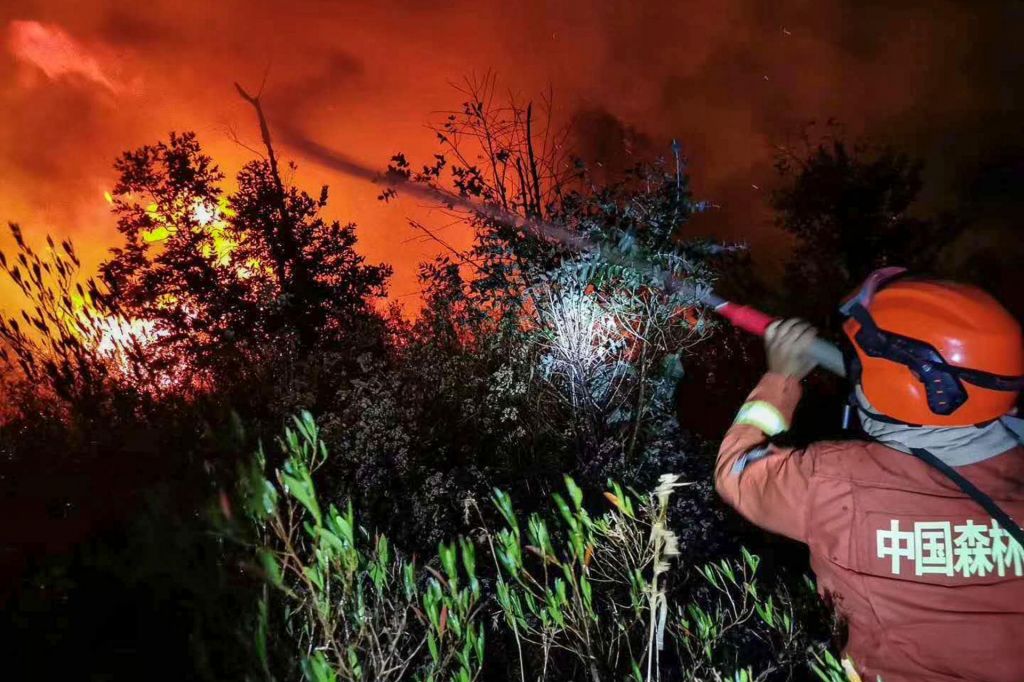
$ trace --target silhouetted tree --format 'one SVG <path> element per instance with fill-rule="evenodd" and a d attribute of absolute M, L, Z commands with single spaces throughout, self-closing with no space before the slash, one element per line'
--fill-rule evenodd
<path fill-rule="evenodd" d="M 126 152 L 114 165 L 121 176 L 113 192 L 114 209 L 125 242 L 101 268 L 113 295 L 133 317 L 153 323 L 148 344 L 164 366 L 188 375 L 192 382 L 208 385 L 218 377 L 237 376 L 266 351 L 277 357 L 291 346 L 305 358 L 318 343 L 335 343 L 361 323 L 378 319 L 372 300 L 384 294 L 389 266 L 368 264 L 355 250 L 355 225 L 326 220 L 320 213 L 327 204 L 328 190 L 323 186 L 318 198 L 281 182 L 276 163 L 265 159 L 248 162 L 237 175 L 238 191 L 226 198 L 219 187 L 224 175 L 200 147 L 194 133 L 172 134 L 168 141 Z"/>
<path fill-rule="evenodd" d="M 802 151 L 782 150 L 775 163 L 784 185 L 773 193 L 771 204 L 777 213 L 777 224 L 798 240 L 786 268 L 786 295 L 783 302 L 796 306 L 786 312 L 802 315 L 828 328 L 836 323 L 835 310 L 841 298 L 850 292 L 871 270 L 888 265 L 899 265 L 926 272 L 933 269 L 939 253 L 963 226 L 950 218 L 926 219 L 912 215 L 913 204 L 921 189 L 922 162 L 892 148 L 847 143 L 831 132 L 815 143 L 805 133 Z"/>
<path fill-rule="evenodd" d="M 260 306 L 265 302 L 252 284 L 238 276 L 238 266 L 225 251 L 234 239 L 219 214 L 224 204 L 219 184 L 225 177 L 209 156 L 203 154 L 194 133 L 171 134 L 169 140 L 126 152 L 114 163 L 119 179 L 112 191 L 114 212 L 125 244 L 111 250 L 112 256 L 100 269 L 114 299 L 121 302 L 127 315 L 154 324 L 153 338 L 147 345 L 164 369 L 187 370 L 195 377 L 207 378 L 218 358 L 228 355 L 238 347 L 237 338 L 258 335 L 253 323 L 260 318 Z"/>

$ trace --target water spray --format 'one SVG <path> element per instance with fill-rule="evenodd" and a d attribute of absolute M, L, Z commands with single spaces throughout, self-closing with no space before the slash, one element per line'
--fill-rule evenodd
<path fill-rule="evenodd" d="M 726 300 L 707 287 L 699 287 L 688 281 L 665 272 L 651 263 L 608 248 L 563 226 L 546 221 L 520 216 L 493 205 L 481 204 L 467 197 L 437 188 L 408 181 L 399 181 L 403 191 L 430 202 L 472 211 L 500 223 L 530 232 L 558 243 L 575 252 L 600 252 L 602 256 L 614 263 L 663 280 L 670 290 L 683 292 L 724 318 L 737 328 L 759 336 L 764 336 L 768 328 L 779 319 L 751 307 Z M 339 172 L 377 184 L 397 185 L 395 180 L 348 156 L 314 141 L 288 126 L 278 127 L 288 144 L 300 150 L 315 162 Z M 833 344 L 817 337 L 808 352 L 819 366 L 841 377 L 845 376 L 845 367 L 841 351 Z"/>

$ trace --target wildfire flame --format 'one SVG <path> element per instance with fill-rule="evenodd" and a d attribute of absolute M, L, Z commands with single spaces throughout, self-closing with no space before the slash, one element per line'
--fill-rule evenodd
<path fill-rule="evenodd" d="M 197 226 L 191 229 L 205 232 L 210 238 L 210 242 L 205 242 L 201 247 L 203 256 L 221 267 L 227 267 L 231 262 L 231 254 L 237 249 L 238 241 L 227 219 L 236 215 L 226 198 L 222 197 L 215 206 L 199 199 L 195 200 L 191 209 L 191 218 Z M 150 218 L 157 226 L 142 233 L 143 241 L 152 244 L 164 242 L 177 233 L 179 228 L 168 219 L 168 212 L 156 203 L 151 203 L 145 209 Z M 105 195 L 112 204 L 113 199 L 108 191 Z"/>
<path fill-rule="evenodd" d="M 116 316 L 106 316 L 99 320 L 96 326 L 100 331 L 100 335 L 95 347 L 97 353 L 106 358 L 123 361 L 123 353 L 125 349 L 135 345 L 146 346 L 150 344 L 162 335 L 153 322 L 148 320 L 136 319 L 129 320 Z"/>
<path fill-rule="evenodd" d="M 239 238 L 228 221 L 237 215 L 227 198 L 221 197 L 215 204 L 196 199 L 187 213 L 151 203 L 144 208 L 154 227 L 141 233 L 145 243 L 158 245 L 172 238 L 179 230 L 178 222 L 188 222 L 187 229 L 203 233 L 208 239 L 202 240 L 198 248 L 203 256 L 218 267 L 229 267 L 232 263 L 232 256 L 239 246 Z M 87 338 L 97 353 L 127 372 L 129 363 L 128 350 L 148 347 L 167 334 L 151 320 L 100 314 L 86 295 L 75 292 L 71 297 L 73 309 L 68 321 L 69 327 L 78 330 L 77 335 L 81 338 Z M 235 276 L 242 278 L 250 277 L 263 265 L 254 258 L 235 268 Z M 116 202 L 115 196 L 109 191 L 103 191 L 104 200 L 113 206 Z M 177 302 L 173 297 L 157 302 L 162 306 L 172 306 Z M 192 220 L 176 222 L 173 217 L 185 213 Z M 169 376 L 156 379 L 158 384 L 171 383 Z"/>
<path fill-rule="evenodd" d="M 146 348 L 167 334 L 153 320 L 132 318 L 106 312 L 92 300 L 89 291 L 82 287 L 76 287 L 67 292 L 66 304 L 58 312 L 58 322 L 64 333 L 72 335 L 94 350 L 97 355 L 128 376 L 132 368 L 133 351 Z M 228 267 L 239 242 L 228 220 L 236 215 L 226 198 L 222 198 L 215 204 L 196 200 L 187 215 L 191 218 L 187 229 L 202 233 L 209 238 L 201 241 L 199 248 L 203 256 L 219 267 Z M 169 217 L 175 213 L 152 203 L 144 208 L 155 227 L 143 233 L 144 242 L 154 244 L 165 242 L 178 232 L 178 227 Z M 237 277 L 249 277 L 261 263 L 254 261 L 236 269 Z M 168 376 L 151 378 L 160 386 L 170 384 L 174 378 Z M 111 191 L 103 191 L 103 199 L 113 206 L 117 202 Z M 158 301 L 158 305 L 172 306 L 177 302 L 172 299 Z"/>
<path fill-rule="evenodd" d="M 163 335 L 152 321 L 140 319 L 128 319 L 118 315 L 111 315 L 100 312 L 88 293 L 83 289 L 69 292 L 70 309 L 63 310 L 61 323 L 67 331 L 93 348 L 100 357 L 113 362 L 123 369 L 127 369 L 126 351 L 133 347 L 145 347 Z"/>

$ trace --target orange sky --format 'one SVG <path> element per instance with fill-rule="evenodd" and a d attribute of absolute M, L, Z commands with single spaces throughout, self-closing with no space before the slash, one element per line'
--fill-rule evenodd
<path fill-rule="evenodd" d="M 0 6 L 0 219 L 20 222 L 30 236 L 70 234 L 93 265 L 117 237 L 102 194 L 114 181 L 110 163 L 121 150 L 158 140 L 172 130 L 192 129 L 230 177 L 251 155 L 230 139 L 229 130 L 253 145 L 259 140 L 251 112 L 232 90 L 233 80 L 255 88 L 269 68 L 266 96 L 271 117 L 285 116 L 316 139 L 382 168 L 391 154 L 402 149 L 415 160 L 433 151 L 432 135 L 423 127 L 434 112 L 458 106 L 458 96 L 447 83 L 469 74 L 495 70 L 502 85 L 525 97 L 552 85 L 560 111 L 567 116 L 587 111 L 589 120 L 620 120 L 665 151 L 673 135 L 683 141 L 698 194 L 723 206 L 717 213 L 700 218 L 693 229 L 750 242 L 765 254 L 779 243 L 763 204 L 773 180 L 771 153 L 808 119 L 838 117 L 854 132 L 910 148 L 930 161 L 932 195 L 942 197 L 1009 115 L 1019 113 L 1017 89 L 1009 93 L 991 53 L 1019 52 L 999 13 L 973 14 L 966 3 L 920 2 L 889 10 L 891 3 L 829 0 L 797 2 L 718 1 L 624 2 L 565 0 L 558 2 L 334 2 L 303 0 L 281 3 L 228 0 L 193 2 L 175 0 L 86 2 L 82 0 L 8 0 Z M 331 217 L 359 223 L 360 248 L 369 258 L 394 264 L 393 296 L 416 291 L 416 264 L 436 253 L 432 244 L 418 242 L 403 220 L 416 206 L 379 206 L 375 188 L 333 174 L 300 157 L 296 183 L 314 192 L 324 181 L 332 186 Z M 601 126 L 589 126 L 579 142 L 590 156 L 614 154 Z"/>

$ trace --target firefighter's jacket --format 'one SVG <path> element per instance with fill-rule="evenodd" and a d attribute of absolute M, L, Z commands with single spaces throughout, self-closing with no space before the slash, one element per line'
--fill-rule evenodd
<path fill-rule="evenodd" d="M 799 381 L 767 373 L 750 396 L 721 445 L 715 473 L 717 491 L 739 513 L 761 527 L 808 544 L 819 590 L 848 624 L 847 654 L 864 680 L 889 682 L 969 680 L 999 682 L 1024 682 L 1024 549 L 945 476 L 914 457 L 871 441 L 818 442 L 802 449 L 773 446 L 768 437 L 787 428 L 801 393 Z M 1011 517 L 1024 522 L 1024 449 L 1019 447 L 957 470 L 994 499 Z"/>

